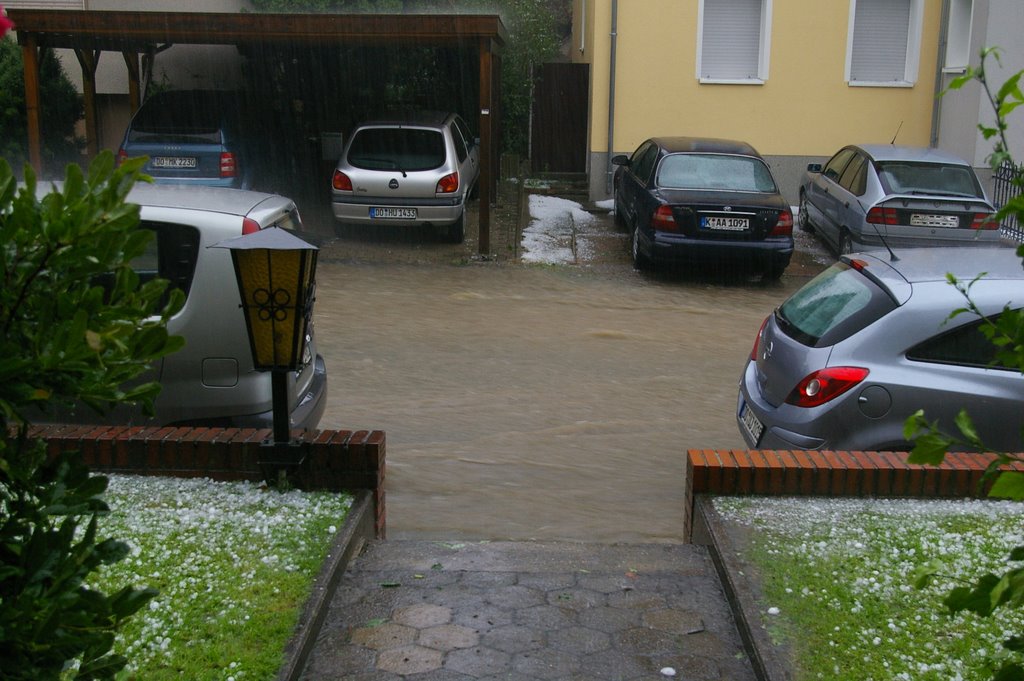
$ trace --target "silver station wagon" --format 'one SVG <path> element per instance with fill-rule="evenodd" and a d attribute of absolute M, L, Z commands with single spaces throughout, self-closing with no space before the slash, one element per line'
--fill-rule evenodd
<path fill-rule="evenodd" d="M 332 205 L 335 219 L 343 223 L 435 227 L 450 241 L 458 243 L 464 240 L 466 202 L 475 189 L 479 175 L 479 146 L 463 119 L 456 114 L 418 113 L 406 117 L 364 122 L 357 126 L 345 146 L 332 178 Z"/>
<path fill-rule="evenodd" d="M 301 230 L 301 219 L 293 201 L 282 196 L 242 190 L 194 186 L 137 184 L 127 198 L 141 207 L 141 227 L 156 232 L 147 253 L 132 264 L 143 279 L 160 276 L 187 294 L 184 307 L 169 321 L 168 332 L 185 337 L 185 348 L 158 361 L 139 382 L 158 380 L 163 387 L 155 402 L 155 418 L 145 418 L 139 409 L 122 406 L 101 416 L 85 405 L 59 414 L 54 420 L 65 422 L 143 425 L 194 425 L 272 428 L 271 373 L 255 371 L 229 249 L 209 247 L 231 237 L 275 226 L 295 231 Z M 315 429 L 326 407 L 327 379 L 324 359 L 318 354 L 312 329 L 307 336 L 302 369 L 291 374 L 288 383 L 291 428 Z"/>
<path fill-rule="evenodd" d="M 824 165 L 810 163 L 799 191 L 799 225 L 802 230 L 816 233 L 838 254 L 885 247 L 950 246 L 989 246 L 1000 243 L 999 225 L 990 218 L 995 210 L 987 197 L 973 168 L 955 155 L 933 148 L 875 144 L 845 146 Z"/>

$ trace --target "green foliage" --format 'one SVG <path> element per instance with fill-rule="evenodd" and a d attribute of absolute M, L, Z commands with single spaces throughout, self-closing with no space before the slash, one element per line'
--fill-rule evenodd
<path fill-rule="evenodd" d="M 141 167 L 141 158 L 116 169 L 112 153 L 104 152 L 93 162 L 86 177 L 77 165 L 69 165 L 62 189 L 38 198 L 35 175 L 26 167 L 25 184 L 19 190 L 8 165 L 0 160 L 0 363 L 0 424 L 24 422 L 26 406 L 81 400 L 101 410 L 105 404 L 137 400 L 150 410 L 160 385 L 151 382 L 128 389 L 121 387 L 144 371 L 151 361 L 179 349 L 185 341 L 167 334 L 166 321 L 183 303 L 182 293 L 175 291 L 159 318 L 147 319 L 163 296 L 167 282 L 155 279 L 141 285 L 129 262 L 143 253 L 153 234 L 138 229 L 139 207 L 123 202 Z"/>
<path fill-rule="evenodd" d="M 42 49 L 39 58 L 40 98 L 46 105 L 41 107 L 41 153 L 46 167 L 58 168 L 76 159 L 83 142 L 75 135 L 75 125 L 82 115 L 82 102 L 52 49 Z M 27 160 L 28 142 L 22 51 L 12 38 L 0 38 L 0 155 L 15 167 L 19 167 Z"/>
<path fill-rule="evenodd" d="M 125 543 L 98 537 L 98 520 L 107 510 L 102 498 L 107 479 L 91 475 L 75 453 L 48 458 L 44 443 L 27 439 L 28 409 L 77 399 L 101 408 L 109 403 L 137 401 L 150 408 L 160 386 L 150 383 L 126 389 L 121 386 L 143 373 L 153 360 L 181 347 L 184 339 L 167 335 L 166 321 L 183 303 L 181 292 L 172 292 L 160 311 L 167 282 L 156 280 L 141 284 L 129 262 L 142 253 L 153 234 L 139 228 L 139 207 L 124 202 L 128 192 L 139 176 L 141 158 L 116 167 L 112 153 L 103 152 L 85 174 L 77 165 L 68 166 L 63 186 L 39 198 L 34 173 L 26 167 L 24 184 L 19 187 L 7 162 L 0 159 L 0 655 L 3 678 L 56 679 L 67 667 L 77 665 L 76 679 L 111 678 L 126 661 L 110 653 L 116 629 L 152 597 L 153 591 L 128 587 L 109 595 L 84 587 L 86 577 L 99 566 L 119 562 L 127 551 Z"/>
<path fill-rule="evenodd" d="M 1024 561 L 1024 545 L 1012 550 L 1007 560 L 1010 566 L 1000 576 L 989 572 L 970 585 L 953 588 L 944 602 L 950 613 L 971 612 L 989 618 L 998 607 L 1021 608 L 1024 604 L 1024 568 L 1013 565 Z M 982 51 L 979 65 L 952 81 L 949 90 L 957 90 L 971 82 L 979 82 L 995 114 L 995 124 L 979 124 L 978 128 L 986 140 L 993 140 L 993 151 L 988 160 L 993 169 L 1012 161 L 1006 137 L 1007 116 L 1024 103 L 1020 82 L 1024 71 L 1014 74 L 995 92 L 990 86 L 985 69 L 988 59 L 999 61 L 999 49 L 989 48 Z M 905 421 L 904 436 L 915 443 L 908 462 L 935 465 L 942 463 L 946 452 L 955 447 L 987 451 L 967 412 L 961 410 L 955 422 L 960 435 L 945 434 L 919 410 Z M 980 274 L 974 280 L 965 283 L 948 274 L 949 283 L 957 287 L 966 300 L 966 306 L 953 311 L 950 318 L 966 313 L 982 317 L 981 331 L 997 348 L 995 362 L 1002 366 L 1019 368 L 1024 373 L 1024 310 L 1007 308 L 996 318 L 983 316 L 970 298 L 970 286 L 985 274 Z M 1024 463 L 1024 455 L 997 451 L 985 471 L 982 484 L 991 484 L 988 496 L 1024 501 L 1024 473 L 1007 469 L 1010 464 Z M 997 681 L 1024 680 L 1024 635 L 1017 634 L 1005 639 L 1002 646 L 1010 658 L 1001 662 L 993 677 Z M 995 220 L 1000 221 L 1011 215 L 1024 224 L 1024 192 L 1018 191 L 1018 195 L 1008 202 L 996 213 Z M 918 580 L 919 587 L 942 570 L 939 564 L 923 571 Z M 1024 259 L 1024 244 L 1017 248 L 1017 254 Z"/>
<path fill-rule="evenodd" d="M 107 486 L 106 477 L 91 476 L 76 454 L 66 454 L 52 461 L 45 461 L 45 443 L 0 441 L 0 634 L 0 659 L 4 659 L 4 679 L 57 679 L 70 660 L 78 660 L 76 679 L 110 678 L 127 664 L 123 656 L 111 654 L 115 633 L 127 618 L 157 594 L 154 590 L 125 587 L 110 595 L 85 587 L 85 579 L 100 566 L 116 563 L 129 553 L 125 542 L 97 538 L 98 518 L 108 510 L 101 497 Z"/>

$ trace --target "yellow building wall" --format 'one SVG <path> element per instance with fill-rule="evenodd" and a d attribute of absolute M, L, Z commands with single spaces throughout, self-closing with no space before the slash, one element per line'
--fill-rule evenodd
<path fill-rule="evenodd" d="M 767 155 L 827 156 L 846 143 L 889 143 L 899 129 L 898 143 L 927 146 L 931 135 L 941 2 L 925 0 L 917 78 L 913 87 L 851 87 L 844 81 L 850 4 L 841 0 L 775 0 L 773 4 L 768 76 L 763 85 L 701 84 L 696 77 L 698 0 L 619 0 L 618 6 L 613 150 L 630 151 L 646 138 L 655 135 L 687 135 L 725 137 L 745 140 Z M 573 59 L 591 64 L 590 152 L 607 152 L 608 131 L 609 60 L 611 44 L 611 0 L 575 0 Z M 585 49 L 580 53 L 581 31 Z"/>

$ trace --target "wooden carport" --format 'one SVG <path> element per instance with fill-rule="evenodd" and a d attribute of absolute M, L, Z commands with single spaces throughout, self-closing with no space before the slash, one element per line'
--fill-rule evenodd
<path fill-rule="evenodd" d="M 41 170 L 39 78 L 39 50 L 45 47 L 73 49 L 82 68 L 87 145 L 90 157 L 98 153 L 95 72 L 102 51 L 121 52 L 128 72 L 130 106 L 133 111 L 140 106 L 141 58 L 173 44 L 231 45 L 244 46 L 276 44 L 389 46 L 394 44 L 476 48 L 479 64 L 479 123 L 481 156 L 479 253 L 489 253 L 490 205 L 496 189 L 498 158 L 494 146 L 500 124 L 497 85 L 500 81 L 500 54 L 508 35 L 499 17 L 490 15 L 380 15 L 212 13 L 38 10 L 10 9 L 7 14 L 13 22 L 23 52 L 30 160 L 37 171 Z"/>

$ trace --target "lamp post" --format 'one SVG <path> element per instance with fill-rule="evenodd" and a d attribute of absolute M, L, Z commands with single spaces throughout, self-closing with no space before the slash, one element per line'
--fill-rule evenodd
<path fill-rule="evenodd" d="M 291 438 L 287 387 L 288 374 L 300 368 L 314 301 L 317 248 L 284 229 L 273 227 L 216 243 L 212 248 L 229 248 L 236 276 L 255 369 L 271 373 L 272 391 L 273 437 L 263 442 L 260 464 L 269 480 L 284 470 L 297 468 L 306 456 L 299 442 Z"/>

